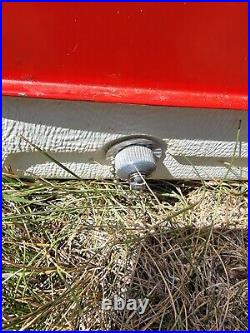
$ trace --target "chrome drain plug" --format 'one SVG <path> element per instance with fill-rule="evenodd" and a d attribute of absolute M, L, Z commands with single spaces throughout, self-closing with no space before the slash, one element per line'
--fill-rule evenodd
<path fill-rule="evenodd" d="M 146 186 L 145 178 L 151 175 L 151 174 L 156 168 L 157 164 L 157 160 L 161 157 L 162 153 L 162 149 L 159 143 L 150 139 L 142 137 L 135 138 L 125 139 L 119 142 L 114 143 L 114 145 L 109 148 L 107 152 L 106 157 L 111 160 L 114 170 L 115 176 L 120 179 L 128 181 L 131 189 L 144 189 Z"/>
<path fill-rule="evenodd" d="M 116 176 L 121 179 L 128 180 L 130 184 L 131 189 L 137 189 L 144 188 L 145 184 L 144 177 L 148 176 L 154 171 L 156 167 L 156 163 L 155 158 L 151 149 L 145 146 L 136 145 L 132 145 L 122 149 L 122 150 L 117 153 L 114 159 L 114 163 L 115 171 Z"/>

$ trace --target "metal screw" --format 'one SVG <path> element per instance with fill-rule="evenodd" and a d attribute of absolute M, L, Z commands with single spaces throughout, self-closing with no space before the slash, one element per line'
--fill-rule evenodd
<path fill-rule="evenodd" d="M 130 175 L 129 181 L 130 189 L 133 190 L 141 190 L 145 189 L 146 185 L 146 184 L 144 177 L 146 176 L 138 173 L 133 173 L 135 174 Z"/>

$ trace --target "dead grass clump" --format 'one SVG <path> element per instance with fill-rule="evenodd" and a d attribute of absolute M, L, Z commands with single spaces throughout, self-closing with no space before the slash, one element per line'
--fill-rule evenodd
<path fill-rule="evenodd" d="M 149 184 L 151 191 L 140 193 L 130 191 L 125 184 L 115 184 L 111 182 L 69 181 L 26 181 L 6 176 L 4 180 L 3 203 L 3 325 L 5 329 L 62 330 L 140 330 L 247 330 L 247 183 L 185 183 L 153 182 Z M 149 298 L 148 306 L 143 314 L 130 310 L 119 311 L 112 309 L 104 311 L 101 306 L 103 298 L 112 299 L 119 295 L 123 300 Z"/>

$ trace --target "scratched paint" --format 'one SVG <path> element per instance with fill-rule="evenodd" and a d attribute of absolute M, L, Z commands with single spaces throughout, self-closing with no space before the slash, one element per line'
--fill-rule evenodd
<path fill-rule="evenodd" d="M 14 96 L 21 94 L 31 97 L 96 101 L 101 102 L 117 102 L 139 104 L 237 109 L 247 110 L 248 87 L 247 83 L 248 57 L 248 21 L 247 2 L 194 2 L 128 3 L 64 3 L 42 2 L 34 3 L 3 2 L 3 94 Z"/>

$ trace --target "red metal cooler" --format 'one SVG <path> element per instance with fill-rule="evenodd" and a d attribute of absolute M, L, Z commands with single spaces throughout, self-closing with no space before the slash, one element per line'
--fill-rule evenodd
<path fill-rule="evenodd" d="M 151 156 L 146 158 L 141 151 L 142 159 L 154 159 L 154 167 L 146 176 L 153 178 L 182 179 L 207 178 L 246 178 L 247 156 L 247 73 L 248 69 L 247 38 L 247 2 L 173 2 L 149 3 L 145 2 L 127 3 L 32 2 L 14 3 L 3 3 L 3 157 L 2 161 L 4 168 L 22 176 L 40 176 L 50 178 L 72 178 L 72 174 L 61 168 L 37 149 L 37 146 L 82 178 L 120 178 L 115 160 L 120 151 L 131 145 L 149 148 Z"/>

